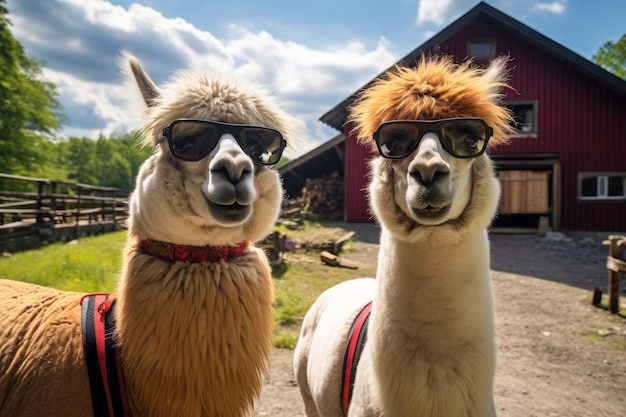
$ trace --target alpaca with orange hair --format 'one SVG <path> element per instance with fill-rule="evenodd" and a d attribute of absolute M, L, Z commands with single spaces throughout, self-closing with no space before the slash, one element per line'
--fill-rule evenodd
<path fill-rule="evenodd" d="M 371 161 L 370 206 L 381 226 L 380 247 L 376 279 L 365 278 L 344 282 L 323 292 L 306 315 L 294 356 L 294 369 L 308 417 L 374 416 L 413 417 L 495 417 L 493 386 L 496 355 L 488 237 L 486 230 L 496 212 L 500 191 L 490 160 L 485 152 L 488 146 L 506 141 L 512 119 L 501 101 L 507 75 L 505 58 L 497 58 L 485 70 L 468 63 L 454 64 L 449 57 L 421 58 L 415 68 L 397 67 L 389 71 L 362 93 L 351 109 L 350 117 L 359 141 L 376 149 L 380 156 Z M 369 323 L 357 368 L 346 369 L 353 377 L 353 382 L 341 376 L 344 362 L 354 365 L 352 351 L 345 353 L 352 322 L 366 322 L 359 313 L 370 303 Z"/>

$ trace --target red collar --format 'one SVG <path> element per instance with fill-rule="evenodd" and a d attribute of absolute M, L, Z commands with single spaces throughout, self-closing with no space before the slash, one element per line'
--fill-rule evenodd
<path fill-rule="evenodd" d="M 249 245 L 249 241 L 243 241 L 234 246 L 203 246 L 203 247 L 174 244 L 155 240 L 144 240 L 140 242 L 140 246 L 145 254 L 165 260 L 170 261 L 207 262 L 216 262 L 221 259 L 227 261 L 244 254 Z"/>

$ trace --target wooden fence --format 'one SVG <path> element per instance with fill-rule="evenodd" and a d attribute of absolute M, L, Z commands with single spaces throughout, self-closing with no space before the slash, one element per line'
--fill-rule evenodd
<path fill-rule="evenodd" d="M 109 187 L 101 187 L 84 184 L 4 174 L 0 174 L 0 251 L 12 252 L 38 247 L 41 243 L 62 240 L 70 240 L 86 234 L 94 234 L 122 227 L 127 215 L 126 203 L 130 191 Z"/>

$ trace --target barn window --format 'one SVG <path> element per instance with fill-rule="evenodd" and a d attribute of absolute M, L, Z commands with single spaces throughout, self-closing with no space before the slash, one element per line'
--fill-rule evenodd
<path fill-rule="evenodd" d="M 537 101 L 531 101 L 529 102 L 508 102 L 507 105 L 511 111 L 514 120 L 512 123 L 515 130 L 518 136 L 525 136 L 536 135 L 538 131 L 537 120 Z"/>
<path fill-rule="evenodd" d="M 626 173 L 591 174 L 593 173 L 584 174 L 579 174 L 579 198 L 587 200 L 621 200 L 626 199 Z"/>
<path fill-rule="evenodd" d="M 470 40 L 468 44 L 468 56 L 473 58 L 476 62 L 488 62 L 495 57 L 495 40 Z"/>

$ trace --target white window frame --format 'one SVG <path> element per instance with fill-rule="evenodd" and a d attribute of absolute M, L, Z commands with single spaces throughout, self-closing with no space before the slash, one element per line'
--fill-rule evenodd
<path fill-rule="evenodd" d="M 626 172 L 601 172 L 599 173 L 590 172 L 586 173 L 578 173 L 578 197 L 580 200 L 593 201 L 626 201 Z M 608 191 L 609 177 L 622 177 L 622 194 L 615 196 L 609 196 Z M 595 196 L 582 196 L 582 182 L 587 179 L 596 177 L 597 184 Z"/>

